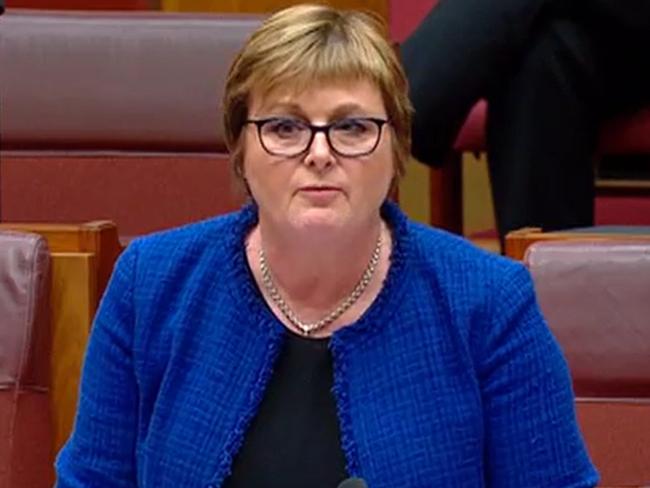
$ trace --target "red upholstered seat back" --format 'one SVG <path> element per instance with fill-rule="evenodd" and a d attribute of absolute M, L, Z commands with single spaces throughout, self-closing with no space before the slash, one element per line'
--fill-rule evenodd
<path fill-rule="evenodd" d="M 49 255 L 44 239 L 37 235 L 0 231 L 0 486 L 15 488 L 44 488 L 52 486 L 53 480 L 52 431 L 49 398 L 50 325 L 49 320 Z"/>
<path fill-rule="evenodd" d="M 528 249 L 525 260 L 533 276 L 540 305 L 568 360 L 574 383 L 579 421 L 591 455 L 601 474 L 603 486 L 650 486 L 650 241 L 629 242 L 618 240 L 588 242 L 572 241 L 537 242 Z"/>
<path fill-rule="evenodd" d="M 3 41 L 0 45 L 0 63 L 3 67 L 1 124 L 3 140 L 2 177 L 0 190 L 2 221 L 80 222 L 101 219 L 115 220 L 122 235 L 134 235 L 181 224 L 236 209 L 242 201 L 232 182 L 223 133 L 220 104 L 227 68 L 247 37 L 260 23 L 263 17 L 235 15 L 186 15 L 157 12 L 143 13 L 99 13 L 28 11 L 12 10 L 2 18 Z"/>

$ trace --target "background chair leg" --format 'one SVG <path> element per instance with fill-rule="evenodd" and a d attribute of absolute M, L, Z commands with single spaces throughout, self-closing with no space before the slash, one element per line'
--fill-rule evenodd
<path fill-rule="evenodd" d="M 463 234 L 463 217 L 462 180 L 462 153 L 453 153 L 440 168 L 431 168 L 430 175 L 431 208 L 430 212 L 431 218 L 431 225 L 461 235 Z"/>

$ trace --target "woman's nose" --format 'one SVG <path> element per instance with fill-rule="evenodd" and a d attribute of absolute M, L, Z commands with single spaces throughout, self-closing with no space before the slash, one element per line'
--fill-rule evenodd
<path fill-rule="evenodd" d="M 320 132 L 320 133 L 315 134 L 306 156 L 305 159 L 305 163 L 316 166 L 319 169 L 323 169 L 334 163 L 334 154 L 324 133 Z"/>

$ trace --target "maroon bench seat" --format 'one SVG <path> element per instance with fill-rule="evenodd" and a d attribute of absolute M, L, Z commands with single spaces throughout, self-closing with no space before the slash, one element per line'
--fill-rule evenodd
<path fill-rule="evenodd" d="M 28 222 L 81 222 L 106 218 L 115 222 L 123 235 L 135 235 L 208 217 L 236 209 L 244 198 L 233 186 L 221 121 L 220 101 L 227 69 L 246 38 L 261 23 L 261 16 L 228 14 L 108 13 L 62 12 L 9 10 L 2 20 L 3 41 L 0 45 L 0 63 L 3 67 L 0 121 L 3 151 L 0 186 L 0 220 Z"/>

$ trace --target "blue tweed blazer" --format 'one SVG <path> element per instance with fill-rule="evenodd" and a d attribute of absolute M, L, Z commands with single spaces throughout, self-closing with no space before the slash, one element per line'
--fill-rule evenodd
<path fill-rule="evenodd" d="M 422 487 L 575 488 L 595 486 L 597 478 L 576 425 L 569 373 L 560 351 L 538 310 L 530 277 L 521 265 L 477 249 L 458 237 L 411 222 L 391 203 L 381 209 L 395 236 L 391 267 L 380 295 L 357 322 L 335 333 L 329 343 L 334 362 L 334 390 L 348 474 L 364 478 L 371 488 Z M 254 205 L 239 212 L 134 241 L 120 258 L 94 324 L 85 363 L 75 430 L 56 461 L 59 488 L 102 487 L 221 487 L 261 400 L 286 336 L 285 329 L 269 311 L 247 268 L 243 239 L 258 217 Z"/>

